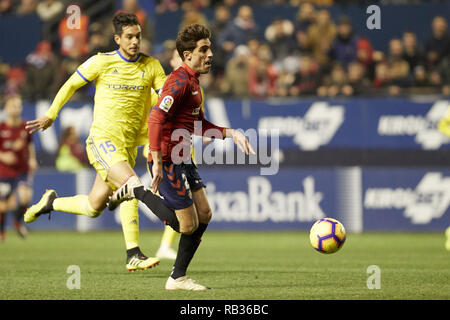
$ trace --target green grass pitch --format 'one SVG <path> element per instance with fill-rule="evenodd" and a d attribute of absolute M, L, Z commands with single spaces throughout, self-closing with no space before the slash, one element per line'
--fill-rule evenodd
<path fill-rule="evenodd" d="M 376 233 L 348 234 L 344 247 L 335 254 L 326 255 L 316 252 L 309 244 L 308 234 L 304 232 L 237 232 L 207 231 L 188 272 L 188 276 L 214 289 L 206 292 L 166 292 L 164 286 L 173 263 L 164 259 L 157 268 L 129 273 L 125 270 L 125 252 L 122 233 L 118 231 L 85 233 L 69 232 L 32 232 L 26 240 L 19 239 L 11 230 L 6 241 L 0 244 L 0 300 L 21 299 L 124 299 L 168 300 L 175 299 L 242 300 L 363 299 L 446 299 L 450 299 L 450 253 L 444 249 L 444 233 Z M 141 247 L 147 255 L 155 254 L 162 232 L 144 230 L 141 234 Z M 69 265 L 78 265 L 81 271 L 81 288 L 69 290 L 66 285 L 67 279 L 72 275 L 66 272 Z M 368 289 L 367 281 L 371 274 L 367 273 L 367 268 L 373 264 L 380 268 L 380 289 Z"/>

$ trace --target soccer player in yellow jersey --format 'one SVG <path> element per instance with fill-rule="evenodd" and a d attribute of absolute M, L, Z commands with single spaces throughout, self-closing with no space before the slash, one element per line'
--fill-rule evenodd
<path fill-rule="evenodd" d="M 450 136 L 450 109 L 449 112 L 447 112 L 446 116 L 441 119 L 438 124 L 438 130 L 442 133 L 448 136 Z M 446 230 L 445 232 L 446 238 L 445 248 L 449 251 L 450 251 L 450 225 Z"/>
<path fill-rule="evenodd" d="M 28 209 L 24 218 L 25 222 L 32 222 L 42 214 L 50 213 L 52 210 L 84 215 L 94 218 L 100 215 L 107 205 L 109 196 L 131 176 L 136 175 L 133 169 L 137 153 L 137 146 L 147 143 L 147 118 L 150 107 L 157 102 L 152 100 L 152 89 L 158 91 L 163 86 L 166 76 L 158 60 L 140 53 L 141 28 L 135 15 L 120 13 L 112 19 L 115 31 L 114 38 L 120 49 L 107 53 L 99 53 L 83 63 L 61 88 L 57 94 L 50 108 L 45 115 L 27 123 L 27 128 L 32 133 L 39 130 L 44 130 L 51 126 L 61 108 L 77 89 L 92 81 L 96 80 L 96 91 L 94 99 L 94 118 L 86 144 L 87 153 L 91 164 L 98 172 L 90 194 L 58 198 L 55 190 L 47 190 L 39 202 Z M 130 271 L 152 267 L 160 262 L 158 258 L 146 258 L 140 250 L 138 244 L 139 231 L 138 222 L 137 199 L 121 204 L 120 213 L 127 250 L 127 269 Z M 168 214 L 174 214 L 162 204 L 160 198 L 154 197 L 152 203 L 154 212 L 168 210 Z"/>

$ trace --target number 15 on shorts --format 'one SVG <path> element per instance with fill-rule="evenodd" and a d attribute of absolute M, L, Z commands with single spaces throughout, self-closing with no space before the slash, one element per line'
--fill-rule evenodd
<path fill-rule="evenodd" d="M 116 151 L 116 147 L 115 146 L 111 141 L 112 140 L 107 140 L 105 141 L 98 146 L 104 151 L 105 155 L 109 155 L 108 154 L 113 152 Z"/>

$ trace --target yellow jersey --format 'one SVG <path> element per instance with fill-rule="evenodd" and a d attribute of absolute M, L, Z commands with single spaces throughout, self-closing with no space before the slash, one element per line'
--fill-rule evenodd
<path fill-rule="evenodd" d="M 446 115 L 446 116 L 441 119 L 438 124 L 438 130 L 442 133 L 448 136 L 450 136 L 450 110 Z"/>
<path fill-rule="evenodd" d="M 95 80 L 96 89 L 94 100 L 94 115 L 90 135 L 105 137 L 112 137 L 114 141 L 125 147 L 130 147 L 145 143 L 142 139 L 142 133 L 146 131 L 148 114 L 151 106 L 156 102 L 152 102 L 152 93 L 161 89 L 166 79 L 164 71 L 159 61 L 141 53 L 133 60 L 129 60 L 122 56 L 119 50 L 106 53 L 100 53 L 91 57 L 80 66 L 58 93 L 46 115 L 54 120 L 62 106 L 78 87 Z M 68 88 L 64 89 L 67 84 Z"/>

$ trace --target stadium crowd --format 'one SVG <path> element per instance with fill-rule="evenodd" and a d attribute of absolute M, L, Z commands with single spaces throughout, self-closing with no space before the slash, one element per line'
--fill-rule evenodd
<path fill-rule="evenodd" d="M 208 95 L 241 98 L 292 97 L 311 95 L 325 97 L 381 94 L 395 96 L 406 94 L 435 94 L 450 95 L 450 39 L 446 18 L 437 15 L 430 23 L 432 32 L 423 43 L 419 43 L 414 32 L 404 32 L 402 36 L 390 40 L 387 52 L 376 51 L 368 39 L 359 36 L 348 16 L 341 16 L 334 20 L 326 6 L 344 1 L 320 0 L 313 1 L 291 0 L 238 1 L 234 0 L 196 0 L 190 1 L 160 0 L 155 2 L 155 14 L 182 9 L 182 19 L 179 23 L 180 27 L 193 23 L 200 23 L 208 26 L 212 32 L 212 42 L 214 49 L 214 68 L 211 74 L 202 76 L 202 85 Z M 10 65 L 0 61 L 0 88 L 2 96 L 18 92 L 27 100 L 52 99 L 59 88 L 84 60 L 100 51 L 116 50 L 107 22 L 93 21 L 81 10 L 80 28 L 74 29 L 67 28 L 65 13 L 68 2 L 57 0 L 0 0 L 0 14 L 20 15 L 34 13 L 42 19 L 43 39 L 20 65 Z M 111 20 L 111 15 L 119 11 L 131 12 L 136 14 L 143 28 L 142 52 L 152 55 L 159 59 L 168 74 L 170 70 L 169 61 L 176 44 L 173 39 L 166 40 L 157 53 L 153 51 L 152 40 L 155 31 L 148 13 L 140 8 L 138 0 L 122 0 L 120 9 L 105 13 L 105 21 Z M 292 4 L 297 12 L 294 22 L 277 16 L 263 31 L 254 18 L 252 6 L 256 1 L 259 6 L 267 4 Z M 74 99 L 82 99 L 93 96 L 93 86 L 85 86 Z M 206 7 L 213 7 L 215 16 L 209 20 L 201 10 Z M 401 3 L 418 1 L 392 1 L 386 2 Z M 57 18 L 57 29 L 51 27 L 55 22 Z"/>

